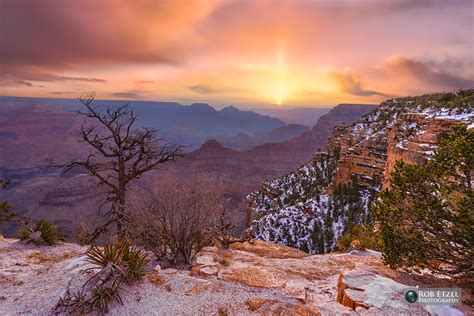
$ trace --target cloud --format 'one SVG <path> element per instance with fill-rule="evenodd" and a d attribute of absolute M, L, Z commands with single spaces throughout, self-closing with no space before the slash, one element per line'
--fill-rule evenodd
<path fill-rule="evenodd" d="M 67 91 L 52 91 L 54 92 L 49 92 L 49 94 L 57 95 L 72 94 L 76 93 L 77 92 Z"/>
<path fill-rule="evenodd" d="M 58 75 L 53 73 L 36 71 L 37 72 L 32 72 L 28 70 L 16 69 L 9 67 L 4 67 L 2 73 L 0 73 L 0 81 L 8 81 L 14 84 L 22 84 L 30 86 L 30 81 L 41 82 L 51 82 L 70 81 L 74 81 L 95 83 L 99 83 L 106 82 L 106 80 L 98 78 L 93 78 L 76 76 L 72 76 Z"/>
<path fill-rule="evenodd" d="M 443 65 L 438 66 L 434 63 L 425 62 L 417 59 L 404 57 L 399 55 L 395 55 L 387 59 L 383 66 L 383 70 L 386 76 L 401 80 L 403 79 L 418 82 L 438 88 L 448 89 L 449 90 L 453 89 L 470 88 L 474 88 L 474 81 L 472 78 L 468 78 L 451 73 L 443 69 Z"/>
<path fill-rule="evenodd" d="M 188 0 L 185 5 L 177 5 L 168 1 L 136 0 L 104 0 L 100 1 L 90 0 L 79 1 L 71 0 L 39 0 L 5 1 L 1 0 L 0 5 L 0 64 L 13 65 L 29 65 L 61 69 L 86 64 L 99 64 L 156 63 L 175 64 L 181 61 L 186 52 L 186 48 L 195 41 L 189 29 L 215 7 L 215 1 Z"/>
<path fill-rule="evenodd" d="M 359 96 L 372 96 L 376 95 L 381 96 L 387 96 L 386 94 L 373 90 L 365 89 L 362 87 L 362 83 L 360 79 L 356 76 L 349 70 L 342 72 L 335 72 L 331 74 L 333 78 L 340 87 L 343 92 L 348 93 L 352 95 Z"/>
<path fill-rule="evenodd" d="M 125 91 L 121 91 L 123 92 L 116 92 L 111 94 L 112 96 L 120 98 L 133 99 L 138 99 L 142 96 L 138 93 L 140 92 Z"/>
<path fill-rule="evenodd" d="M 32 83 L 27 81 L 16 78 L 14 78 L 2 77 L 0 74 L 0 86 L 21 86 L 32 87 L 33 85 Z"/>
<path fill-rule="evenodd" d="M 208 85 L 205 85 L 199 84 L 197 85 L 189 86 L 188 89 L 194 92 L 201 94 L 207 94 L 218 93 L 219 91 L 215 89 Z"/>

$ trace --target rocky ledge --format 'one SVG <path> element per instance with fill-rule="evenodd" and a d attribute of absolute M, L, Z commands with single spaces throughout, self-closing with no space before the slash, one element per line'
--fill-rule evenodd
<path fill-rule="evenodd" d="M 109 314 L 116 315 L 312 315 L 342 314 L 346 315 L 371 314 L 461 315 L 469 312 L 469 306 L 443 307 L 408 304 L 404 298 L 404 290 L 417 286 L 435 286 L 435 284 L 423 282 L 410 275 L 394 271 L 383 265 L 379 253 L 371 251 L 354 251 L 344 254 L 309 255 L 296 249 L 256 240 L 254 243 L 235 243 L 227 250 L 208 247 L 201 253 L 190 271 L 182 271 L 151 266 L 144 281 L 123 289 L 123 305 L 114 302 Z M 90 266 L 83 259 L 84 248 L 74 244 L 63 243 L 55 247 L 36 247 L 22 244 L 16 240 L 5 239 L 0 241 L 0 310 L 9 315 L 24 314 L 52 314 L 52 309 L 69 284 L 71 288 L 78 287 L 90 277 Z"/>

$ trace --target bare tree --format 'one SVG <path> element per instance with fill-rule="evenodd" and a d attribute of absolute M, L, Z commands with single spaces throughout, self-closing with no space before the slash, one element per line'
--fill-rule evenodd
<path fill-rule="evenodd" d="M 108 188 L 108 194 L 104 203 L 111 206 L 107 213 L 105 222 L 89 234 L 89 241 L 95 240 L 98 236 L 107 231 L 112 224 L 116 225 L 118 235 L 122 237 L 126 234 L 126 215 L 125 208 L 127 185 L 132 181 L 137 179 L 145 173 L 155 169 L 161 164 L 171 161 L 182 156 L 180 147 L 165 143 L 156 137 L 156 130 L 147 128 L 134 129 L 138 114 L 131 109 L 128 104 L 120 106 L 103 106 L 94 104 L 95 94 L 90 94 L 79 98 L 86 110 L 76 112 L 96 125 L 82 124 L 80 131 L 80 141 L 90 145 L 92 150 L 85 160 L 72 161 L 63 168 L 65 174 L 77 166 L 86 169 L 90 174 L 98 179 L 100 183 Z"/>
<path fill-rule="evenodd" d="M 215 240 L 215 221 L 218 215 L 223 213 L 224 202 L 220 185 L 205 178 L 196 178 L 180 179 L 174 176 L 170 176 L 155 185 L 152 194 L 148 194 L 144 197 L 137 196 L 133 214 L 128 215 L 132 224 L 132 236 L 138 244 L 153 252 L 162 263 L 177 266 L 190 264 L 200 250 Z"/>

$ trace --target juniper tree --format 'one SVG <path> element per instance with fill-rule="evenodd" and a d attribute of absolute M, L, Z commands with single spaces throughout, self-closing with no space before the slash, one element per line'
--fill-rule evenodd
<path fill-rule="evenodd" d="M 451 276 L 464 276 L 472 271 L 474 254 L 474 194 L 470 177 L 474 169 L 474 131 L 462 125 L 455 125 L 450 133 L 441 140 L 433 158 L 425 164 L 419 165 L 397 162 L 390 179 L 390 189 L 382 192 L 374 207 L 383 240 L 384 260 L 393 267 L 407 267 L 418 266 Z"/>
<path fill-rule="evenodd" d="M 119 236 L 124 236 L 126 232 L 126 214 L 125 209 L 127 188 L 130 183 L 146 173 L 156 169 L 161 164 L 172 161 L 181 156 L 181 151 L 180 147 L 168 144 L 157 138 L 155 130 L 150 128 L 136 129 L 135 123 L 137 122 L 138 114 L 130 108 L 128 103 L 121 106 L 103 106 L 94 104 L 95 94 L 90 94 L 79 98 L 85 110 L 80 110 L 76 113 L 89 121 L 81 126 L 79 142 L 88 144 L 91 150 L 86 159 L 72 161 L 64 167 L 63 174 L 77 167 L 85 169 L 91 175 L 98 179 L 100 184 L 108 189 L 106 199 L 103 203 L 110 206 L 103 224 L 95 228 L 93 232 L 87 235 L 86 241 L 92 241 L 108 230 L 111 225 L 115 224 Z"/>

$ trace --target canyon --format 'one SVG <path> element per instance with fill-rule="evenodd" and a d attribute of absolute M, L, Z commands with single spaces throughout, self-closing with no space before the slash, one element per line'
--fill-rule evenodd
<path fill-rule="evenodd" d="M 0 177 L 11 179 L 11 185 L 0 192 L 0 200 L 9 200 L 17 213 L 32 219 L 46 218 L 60 226 L 68 237 L 73 239 L 77 225 L 82 222 L 91 223 L 98 211 L 105 193 L 95 180 L 79 169 L 65 175 L 61 173 L 61 168 L 56 166 L 89 150 L 85 145 L 77 143 L 77 131 L 83 121 L 56 105 L 52 108 L 31 104 L 21 106 L 17 104 L 9 107 L 4 106 L 0 108 L 2 112 L 0 130 L 0 145 L 7 150 L 1 150 Z M 306 163 L 319 148 L 323 147 L 336 125 L 349 124 L 375 108 L 373 105 L 346 105 L 337 106 L 328 113 L 320 118 L 313 128 L 290 140 L 264 144 L 245 150 L 236 150 L 225 147 L 216 140 L 208 140 L 197 150 L 185 153 L 184 157 L 175 163 L 168 164 L 145 177 L 132 190 L 139 190 L 150 186 L 154 182 L 167 175 L 173 175 L 184 178 L 191 177 L 210 177 L 223 187 L 225 196 L 229 199 L 229 207 L 234 210 L 232 215 L 240 233 L 247 223 L 247 215 L 243 201 L 246 195 L 260 186 L 263 181 L 272 179 L 283 175 Z M 8 235 L 13 235 L 17 227 L 13 222 L 2 226 L 2 232 Z M 199 105 L 200 112 L 214 112 L 203 105 Z M 225 110 L 235 112 L 237 109 Z"/>
<path fill-rule="evenodd" d="M 465 90 L 455 94 L 434 94 L 415 97 L 408 97 L 384 101 L 377 109 L 359 119 L 351 126 L 336 128 L 325 147 L 313 157 L 310 163 L 285 176 L 264 183 L 261 188 L 248 196 L 252 217 L 250 230 L 255 238 L 289 245 L 313 253 L 324 253 L 336 250 L 338 239 L 349 231 L 357 224 L 373 224 L 373 216 L 369 210 L 370 205 L 382 188 L 389 188 L 389 175 L 394 169 L 395 162 L 401 160 L 410 163 L 422 163 L 432 156 L 441 136 L 449 131 L 452 124 L 463 124 L 470 128 L 474 128 L 474 103 L 473 90 Z"/>

